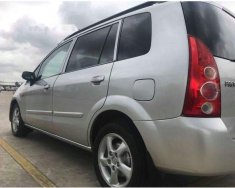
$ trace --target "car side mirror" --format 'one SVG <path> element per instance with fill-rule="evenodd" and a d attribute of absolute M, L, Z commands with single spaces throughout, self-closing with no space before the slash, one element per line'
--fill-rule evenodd
<path fill-rule="evenodd" d="M 34 73 L 35 72 L 30 72 L 26 71 L 22 73 L 22 78 L 26 80 L 27 81 L 29 81 L 31 85 L 36 81 L 36 77 Z"/>

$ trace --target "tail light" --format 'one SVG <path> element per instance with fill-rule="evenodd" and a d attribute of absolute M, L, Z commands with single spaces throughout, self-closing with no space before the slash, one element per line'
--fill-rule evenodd
<path fill-rule="evenodd" d="M 219 117 L 221 114 L 221 100 L 220 83 L 220 79 L 218 69 L 213 56 L 210 51 L 203 42 L 192 36 L 187 37 L 189 41 L 190 57 L 189 71 L 188 78 L 188 82 L 184 105 L 183 110 L 183 116 L 202 117 Z"/>

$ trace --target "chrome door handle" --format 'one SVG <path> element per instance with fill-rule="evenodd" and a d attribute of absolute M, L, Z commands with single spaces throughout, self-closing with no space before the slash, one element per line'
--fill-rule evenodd
<path fill-rule="evenodd" d="M 99 76 L 94 76 L 91 80 L 91 81 L 94 85 L 98 85 L 103 81 L 105 80 L 105 76 L 103 75 L 97 75 Z"/>
<path fill-rule="evenodd" d="M 44 84 L 44 89 L 47 90 L 51 87 L 49 86 L 51 85 L 47 84 L 45 86 Z"/>

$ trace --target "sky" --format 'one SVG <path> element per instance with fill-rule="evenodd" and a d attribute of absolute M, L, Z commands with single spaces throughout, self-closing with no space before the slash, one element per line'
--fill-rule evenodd
<path fill-rule="evenodd" d="M 23 71 L 33 71 L 41 61 L 56 45 L 68 35 L 75 31 L 116 13 L 141 3 L 141 1 L 103 1 L 99 0 L 97 1 L 0 1 L 0 81 L 22 81 L 21 75 Z M 235 2 L 228 1 L 224 2 L 217 2 L 235 13 Z"/>

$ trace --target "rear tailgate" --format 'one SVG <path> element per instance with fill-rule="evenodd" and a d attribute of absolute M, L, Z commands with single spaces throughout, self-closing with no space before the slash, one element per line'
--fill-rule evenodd
<path fill-rule="evenodd" d="M 223 9 L 219 7 L 209 3 L 203 2 L 182 2 L 182 6 L 185 18 L 186 25 L 188 34 L 198 38 L 210 49 L 214 56 L 218 67 L 220 77 L 221 85 L 221 117 L 227 127 L 232 138 L 235 138 L 235 61 L 235 20 L 234 16 Z"/>
<path fill-rule="evenodd" d="M 232 138 L 235 138 L 235 63 L 225 59 L 219 58 L 215 58 L 217 63 L 218 68 L 220 73 L 221 87 L 221 102 L 222 106 L 221 113 L 222 119 L 227 127 Z"/>

